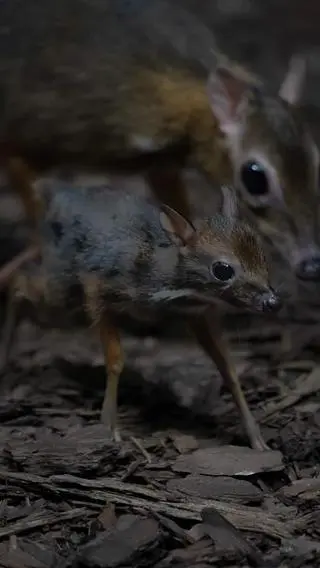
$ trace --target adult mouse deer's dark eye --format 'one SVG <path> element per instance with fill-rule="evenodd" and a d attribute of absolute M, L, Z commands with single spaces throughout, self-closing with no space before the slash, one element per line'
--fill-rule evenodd
<path fill-rule="evenodd" d="M 250 194 L 254 196 L 260 196 L 265 195 L 268 191 L 268 182 L 266 174 L 263 167 L 259 163 L 255 161 L 247 161 L 241 168 L 240 174 L 242 183 Z"/>
<path fill-rule="evenodd" d="M 233 267 L 227 263 L 219 261 L 215 263 L 214 263 L 211 268 L 212 274 L 216 279 L 220 281 L 225 283 L 233 279 L 235 272 Z"/>

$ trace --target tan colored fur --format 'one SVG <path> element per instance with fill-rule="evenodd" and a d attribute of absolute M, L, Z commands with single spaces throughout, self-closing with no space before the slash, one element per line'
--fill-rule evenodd
<path fill-rule="evenodd" d="M 235 182 L 241 199 L 256 210 L 261 201 L 248 195 L 243 186 L 239 171 L 248 151 L 261 153 L 268 176 L 274 169 L 277 178 L 263 202 L 267 210 L 268 235 L 276 241 L 281 237 L 293 270 L 305 256 L 319 255 L 314 208 L 316 184 L 315 166 L 309 176 L 312 143 L 304 125 L 300 128 L 298 110 L 303 84 L 303 65 L 297 58 L 293 58 L 278 94 L 268 94 L 256 77 L 218 52 L 209 28 L 182 6 L 177 6 L 170 0 L 143 0 L 138 5 L 120 0 L 56 0 L 53 5 L 47 0 L 29 0 L 27 7 L 19 0 L 3 0 L 0 5 L 0 20 L 7 32 L 0 51 L 0 66 L 2 70 L 0 122 L 0 141 L 3 163 L 9 168 L 13 160 L 25 161 L 27 167 L 20 167 L 20 192 L 29 216 L 34 217 L 29 173 L 54 166 L 97 170 L 119 167 L 123 171 L 130 166 L 146 169 L 155 196 L 188 216 L 193 214 L 177 174 L 162 186 L 156 183 L 157 167 L 164 177 L 174 162 L 177 172 L 183 165 L 175 159 L 177 151 L 207 177 L 211 185 Z M 297 171 L 295 164 L 308 162 L 308 167 Z M 167 151 L 166 157 L 160 159 L 161 150 Z M 211 54 L 212 68 L 207 64 Z M 151 159 L 148 149 L 154 154 Z"/>

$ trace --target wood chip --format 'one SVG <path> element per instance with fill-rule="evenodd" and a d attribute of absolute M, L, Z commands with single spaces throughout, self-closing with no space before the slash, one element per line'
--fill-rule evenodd
<path fill-rule="evenodd" d="M 266 422 L 277 413 L 278 413 L 296 404 L 304 398 L 318 392 L 320 389 L 320 366 L 316 366 L 308 375 L 302 374 L 296 381 L 294 388 L 291 389 L 289 393 L 284 395 L 281 399 L 275 402 L 271 402 L 264 406 L 261 417 L 259 417 L 259 422 Z"/>
<path fill-rule="evenodd" d="M 320 552 L 320 543 L 316 541 L 310 539 L 304 536 L 301 536 L 294 539 L 284 540 L 282 544 L 281 549 L 283 551 L 288 555 L 293 557 L 303 555 L 315 551 Z"/>
<path fill-rule="evenodd" d="M 204 538 L 199 541 L 183 549 L 178 549 L 173 551 L 170 556 L 170 562 L 167 566 L 176 566 L 180 567 L 184 566 L 191 567 L 198 566 L 199 559 L 203 559 L 210 560 L 214 558 L 214 547 L 211 538 Z"/>
<path fill-rule="evenodd" d="M 30 439 L 11 439 L 7 445 L 7 452 L 12 462 L 20 468 L 31 473 L 41 471 L 49 475 L 52 473 L 70 473 L 82 475 L 95 472 L 109 456 L 110 461 L 118 452 L 115 445 L 108 441 L 105 429 L 102 425 L 98 424 L 93 426 L 81 427 L 63 437 L 57 434 L 52 434 L 48 433 L 36 440 Z"/>
<path fill-rule="evenodd" d="M 59 513 L 53 513 L 46 511 L 30 515 L 24 519 L 8 525 L 4 528 L 0 528 L 0 539 L 13 535 L 27 532 L 40 527 L 44 527 L 64 522 L 68 520 L 79 518 L 87 513 L 85 507 Z"/>
<path fill-rule="evenodd" d="M 203 528 L 206 535 L 210 536 L 214 541 L 216 548 L 220 550 L 237 550 L 251 558 L 255 565 L 261 565 L 262 557 L 257 548 L 248 542 L 236 528 L 229 522 L 214 508 L 208 508 L 203 510 L 201 515 L 204 521 Z"/>
<path fill-rule="evenodd" d="M 0 567 L 13 568 L 50 568 L 50 564 L 45 564 L 24 551 L 19 548 L 13 550 L 5 548 L 0 550 Z"/>
<path fill-rule="evenodd" d="M 285 486 L 280 489 L 279 493 L 287 497 L 298 497 L 299 499 L 306 500 L 319 499 L 320 493 L 320 478 L 303 478 L 305 479 L 294 480 L 291 485 Z"/>
<path fill-rule="evenodd" d="M 146 561 L 147 555 L 151 553 L 159 543 L 160 535 L 158 523 L 152 519 L 141 519 L 137 517 L 135 521 L 128 527 L 122 530 L 109 531 L 98 537 L 83 547 L 77 559 L 78 563 L 74 565 L 85 566 L 88 568 L 114 568 L 125 565 L 132 565 L 139 557 Z"/>
<path fill-rule="evenodd" d="M 246 504 L 252 502 L 261 502 L 264 496 L 261 490 L 251 483 L 246 480 L 223 476 L 219 477 L 214 477 L 192 474 L 182 479 L 173 479 L 168 481 L 167 485 L 167 489 L 173 491 L 178 491 L 187 495 L 197 496 L 206 499 L 213 498 L 218 499 L 222 499 L 229 502 L 240 503 Z"/>
<path fill-rule="evenodd" d="M 108 503 L 102 510 L 99 515 L 97 519 L 97 520 L 102 527 L 106 530 L 110 528 L 111 527 L 115 526 L 117 519 L 115 512 L 115 508 L 113 504 Z"/>
<path fill-rule="evenodd" d="M 282 454 L 278 451 L 269 451 L 261 452 L 248 448 L 237 446 L 224 446 L 211 448 L 201 449 L 185 456 L 179 456 L 172 466 L 173 471 L 188 473 L 195 473 L 214 476 L 250 476 L 258 473 L 270 471 L 281 471 L 284 467 L 282 460 Z"/>
<path fill-rule="evenodd" d="M 171 433 L 170 437 L 175 447 L 180 454 L 184 454 L 197 449 L 199 446 L 198 442 L 194 436 L 189 435 L 185 435 L 176 433 Z"/>

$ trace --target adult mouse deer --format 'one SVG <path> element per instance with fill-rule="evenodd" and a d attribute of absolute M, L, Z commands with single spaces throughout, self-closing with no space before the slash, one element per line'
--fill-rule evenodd
<path fill-rule="evenodd" d="M 50 0 L 3 0 L 0 4 L 0 135 L 1 155 L 12 182 L 23 198 L 28 217 L 34 221 L 38 204 L 33 201 L 30 183 L 40 169 L 55 165 L 101 169 L 134 161 L 136 166 L 142 157 L 148 156 L 146 175 L 156 197 L 189 217 L 191 213 L 180 175 L 182 163 L 187 160 L 205 174 L 211 182 L 235 184 L 241 196 L 249 206 L 256 210 L 264 209 L 264 227 L 268 235 L 280 243 L 298 277 L 318 280 L 320 276 L 320 252 L 317 240 L 316 190 L 317 186 L 318 151 L 300 116 L 298 106 L 304 79 L 304 65 L 301 59 L 293 58 L 278 94 L 269 94 L 236 65 L 223 64 L 211 70 L 211 49 L 215 46 L 211 31 L 192 14 L 171 0 Z"/>
<path fill-rule="evenodd" d="M 81 319 L 100 333 L 108 375 L 108 382 L 101 417 L 115 438 L 119 438 L 116 427 L 118 381 L 123 367 L 123 358 L 116 317 L 124 311 L 139 320 L 158 321 L 171 312 L 186 318 L 193 327 L 198 318 L 212 308 L 207 316 L 211 325 L 215 326 L 214 307 L 221 302 L 246 308 L 254 312 L 266 313 L 278 312 L 282 301 L 269 284 L 268 269 L 259 238 L 250 226 L 236 219 L 233 195 L 229 188 L 223 188 L 224 204 L 222 213 L 192 223 L 167 205 L 158 206 L 155 201 L 105 187 L 101 189 L 77 189 L 69 185 L 48 183 L 41 186 L 41 198 L 44 202 L 43 213 L 38 229 L 41 246 L 41 260 L 31 262 L 17 271 L 12 280 L 13 295 L 16 301 L 23 300 L 36 308 L 35 313 L 39 321 L 53 326 L 72 325 Z M 246 432 L 253 446 L 262 449 L 266 448 L 256 423 L 248 407 L 235 372 L 231 368 L 222 344 L 222 337 L 218 331 L 214 361 L 232 393 L 241 415 Z M 208 348 L 204 337 L 203 348 Z"/>

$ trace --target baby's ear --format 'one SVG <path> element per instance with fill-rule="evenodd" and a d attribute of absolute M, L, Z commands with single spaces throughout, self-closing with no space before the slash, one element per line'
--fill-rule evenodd
<path fill-rule="evenodd" d="M 189 221 L 175 210 L 168 206 L 164 204 L 161 205 L 160 219 L 160 223 L 163 229 L 174 243 L 179 246 L 185 246 L 193 244 L 195 240 L 196 236 L 196 230 L 190 221 Z"/>

